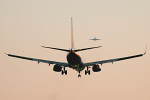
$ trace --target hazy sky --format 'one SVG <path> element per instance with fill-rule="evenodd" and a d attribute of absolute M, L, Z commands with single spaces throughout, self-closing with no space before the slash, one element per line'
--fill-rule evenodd
<path fill-rule="evenodd" d="M 150 100 L 150 57 L 149 53 L 150 47 L 150 0 L 0 0 L 0 77 L 0 100 L 92 100 L 90 99 L 99 100 Z M 101 67 L 102 71 L 98 73 L 91 72 L 91 75 L 84 76 L 84 70 L 81 74 L 82 78 L 78 78 L 78 73 L 71 69 L 67 68 L 68 72 L 67 76 L 57 73 L 53 71 L 53 65 L 49 66 L 46 64 L 23 60 L 9 57 L 4 54 L 9 53 L 24 56 L 56 61 L 66 62 L 66 52 L 57 51 L 48 49 L 41 48 L 41 46 L 48 46 L 68 49 L 71 47 L 70 38 L 71 27 L 70 18 L 73 17 L 75 48 L 82 48 L 102 45 L 102 48 L 81 52 L 79 53 L 82 55 L 86 62 L 96 61 L 113 58 L 128 56 L 143 53 L 146 47 L 146 42 L 148 45 L 147 53 L 144 57 L 113 63 L 105 64 Z M 94 42 L 87 39 L 96 37 L 102 39 L 102 40 Z"/>

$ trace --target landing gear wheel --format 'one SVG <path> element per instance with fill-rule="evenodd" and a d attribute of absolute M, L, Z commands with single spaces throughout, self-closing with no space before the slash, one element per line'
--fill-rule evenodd
<path fill-rule="evenodd" d="M 87 75 L 87 72 L 90 76 L 90 72 L 89 68 L 91 68 L 87 66 L 87 70 L 85 70 L 85 75 Z"/>
<path fill-rule="evenodd" d="M 85 69 L 85 75 L 87 75 L 87 71 Z"/>
<path fill-rule="evenodd" d="M 88 72 L 89 76 L 90 74 L 90 69 Z"/>
<path fill-rule="evenodd" d="M 67 70 L 66 69 L 64 73 L 65 73 L 66 76 L 67 74 Z"/>
<path fill-rule="evenodd" d="M 65 72 L 65 75 L 67 75 L 67 70 L 65 70 L 65 66 L 64 65 L 64 70 L 61 71 L 62 76 Z"/>
<path fill-rule="evenodd" d="M 67 75 L 67 70 L 63 71 L 63 69 L 61 72 L 62 76 L 65 72 L 65 75 Z"/>
<path fill-rule="evenodd" d="M 62 76 L 64 73 L 63 69 L 61 72 Z"/>
<path fill-rule="evenodd" d="M 80 73 L 80 69 L 79 71 L 79 73 L 78 77 L 81 77 Z"/>
<path fill-rule="evenodd" d="M 81 75 L 78 75 L 78 77 L 81 77 Z"/>

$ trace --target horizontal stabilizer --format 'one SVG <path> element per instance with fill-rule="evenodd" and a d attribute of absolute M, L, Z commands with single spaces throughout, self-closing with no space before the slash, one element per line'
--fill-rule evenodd
<path fill-rule="evenodd" d="M 100 39 L 88 39 L 90 40 L 94 40 L 94 41 L 98 40 L 102 40 Z"/>
<path fill-rule="evenodd" d="M 92 47 L 88 48 L 78 49 L 74 50 L 75 52 L 87 50 L 97 48 L 98 48 L 103 46 L 99 46 L 95 47 Z"/>
<path fill-rule="evenodd" d="M 69 52 L 70 50 L 57 48 L 49 47 L 42 46 L 40 47 L 46 48 L 58 50 L 63 51 Z"/>

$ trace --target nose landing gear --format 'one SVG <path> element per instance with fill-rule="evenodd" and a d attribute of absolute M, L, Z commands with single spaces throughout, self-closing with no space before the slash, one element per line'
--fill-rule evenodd
<path fill-rule="evenodd" d="M 79 70 L 79 74 L 78 77 L 81 77 L 80 72 Z"/>

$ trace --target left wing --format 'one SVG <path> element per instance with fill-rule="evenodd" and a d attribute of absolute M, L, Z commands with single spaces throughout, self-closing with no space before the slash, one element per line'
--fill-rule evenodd
<path fill-rule="evenodd" d="M 110 63 L 111 62 L 112 63 L 118 61 L 130 59 L 138 57 L 140 57 L 146 54 L 146 51 L 145 53 L 136 55 L 130 56 L 119 58 L 106 60 L 98 61 L 88 63 L 84 63 L 85 68 L 87 66 L 93 66 L 95 64 L 101 64 L 101 65 L 106 63 Z"/>
<path fill-rule="evenodd" d="M 37 61 L 38 63 L 42 62 L 43 63 L 48 63 L 49 65 L 52 64 L 56 64 L 62 66 L 68 67 L 68 63 L 60 62 L 52 61 L 40 59 L 32 58 L 21 56 L 9 54 L 5 54 L 11 57 L 13 57 L 27 60 L 33 61 Z"/>

